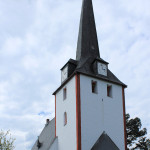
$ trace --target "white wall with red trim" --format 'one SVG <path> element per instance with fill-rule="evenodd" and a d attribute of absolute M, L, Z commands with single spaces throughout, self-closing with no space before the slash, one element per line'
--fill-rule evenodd
<path fill-rule="evenodd" d="M 50 147 L 50 149 L 48 150 L 58 150 L 58 138 L 56 138 Z"/>
<path fill-rule="evenodd" d="M 82 150 L 90 150 L 93 146 L 104 130 L 108 135 L 118 147 L 120 150 L 124 150 L 124 128 L 123 115 L 122 90 L 122 86 L 96 79 L 82 75 L 80 77 L 80 86 L 81 106 L 81 142 Z M 97 81 L 98 90 L 98 94 L 92 93 L 91 84 L 92 80 Z M 112 86 L 112 98 L 108 97 L 107 94 L 107 84 L 113 85 Z"/>
<path fill-rule="evenodd" d="M 56 136 L 58 136 L 58 149 L 61 150 L 77 150 L 76 132 L 76 90 L 75 77 L 73 77 L 61 90 L 56 93 Z M 67 92 L 67 97 L 64 101 L 63 98 L 63 88 L 66 88 Z M 64 112 L 68 113 L 67 114 L 67 123 L 64 127 Z"/>

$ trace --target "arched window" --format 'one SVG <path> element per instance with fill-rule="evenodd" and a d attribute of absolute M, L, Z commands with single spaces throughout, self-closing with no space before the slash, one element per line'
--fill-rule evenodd
<path fill-rule="evenodd" d="M 64 112 L 64 127 L 67 123 L 67 114 L 68 113 Z"/>

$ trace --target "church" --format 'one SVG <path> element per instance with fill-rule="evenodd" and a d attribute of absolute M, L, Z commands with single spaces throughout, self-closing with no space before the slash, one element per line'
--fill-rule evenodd
<path fill-rule="evenodd" d="M 126 135 L 125 112 L 125 89 L 127 86 L 122 82 L 110 71 L 109 67 L 109 63 L 102 58 L 99 50 L 97 34 L 95 22 L 93 9 L 92 0 L 83 0 L 80 23 L 77 47 L 76 54 L 76 60 L 70 59 L 68 61 L 61 69 L 61 85 L 57 88 L 53 94 L 55 97 L 55 118 L 51 120 L 51 121 L 47 119 L 46 124 L 43 130 L 35 143 L 32 148 L 32 150 L 127 150 Z"/>

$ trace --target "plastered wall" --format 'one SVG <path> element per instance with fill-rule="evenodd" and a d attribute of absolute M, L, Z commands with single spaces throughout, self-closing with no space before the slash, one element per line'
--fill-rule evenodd
<path fill-rule="evenodd" d="M 80 84 L 81 104 L 81 136 L 82 150 L 90 150 L 93 146 L 104 130 L 107 133 L 120 150 L 124 150 L 124 133 L 123 118 L 123 114 L 122 93 L 122 86 L 113 84 L 107 82 L 82 75 L 80 77 Z M 98 94 L 92 93 L 91 86 L 91 82 L 92 80 L 97 81 L 98 90 L 97 88 Z M 112 98 L 108 97 L 107 94 L 107 84 L 112 85 Z"/>
<path fill-rule="evenodd" d="M 76 147 L 76 98 L 75 81 L 75 77 L 73 77 L 56 95 L 56 136 L 58 136 L 58 149 L 61 150 L 74 150 L 78 149 Z M 63 88 L 66 88 L 67 90 L 67 96 L 66 100 L 63 100 Z M 67 112 L 67 124 L 65 127 L 64 124 L 64 112 Z"/>

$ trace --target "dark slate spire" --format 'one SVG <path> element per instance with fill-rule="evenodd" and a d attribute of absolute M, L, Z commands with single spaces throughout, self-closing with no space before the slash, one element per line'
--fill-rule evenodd
<path fill-rule="evenodd" d="M 76 60 L 80 61 L 83 60 L 88 59 L 90 57 L 94 57 L 92 58 L 98 57 L 98 58 L 100 57 L 99 50 L 97 35 L 95 22 L 93 9 L 92 0 L 83 0 L 81 16 L 79 32 L 78 39 L 77 49 L 76 56 Z"/>

